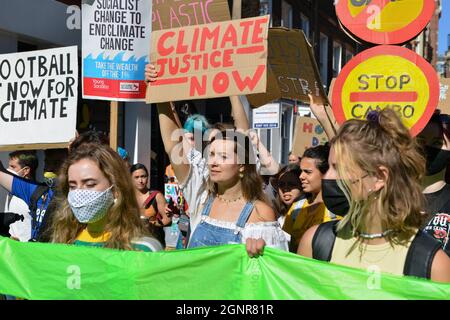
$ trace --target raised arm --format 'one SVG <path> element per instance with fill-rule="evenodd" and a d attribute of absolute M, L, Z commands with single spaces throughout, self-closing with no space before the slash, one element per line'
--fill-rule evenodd
<path fill-rule="evenodd" d="M 264 145 L 259 138 L 257 132 L 250 130 L 249 133 L 250 138 L 253 144 L 256 148 L 259 154 L 259 159 L 261 164 L 260 175 L 274 175 L 278 172 L 280 168 L 279 164 L 272 156 L 270 152 L 266 149 Z"/>
<path fill-rule="evenodd" d="M 310 106 L 311 110 L 323 128 L 329 140 L 330 140 L 335 136 L 337 131 L 339 127 L 336 121 L 332 112 L 327 112 L 327 108 L 324 105 L 315 103 L 312 95 L 309 95 L 310 101 Z"/>
<path fill-rule="evenodd" d="M 232 115 L 234 120 L 234 124 L 236 128 L 236 129 L 240 129 L 244 131 L 246 131 L 250 129 L 248 118 L 243 105 L 239 97 L 240 96 L 230 96 L 230 100 L 232 109 Z"/>
<path fill-rule="evenodd" d="M 168 155 L 172 165 L 175 175 L 180 183 L 184 183 L 190 171 L 190 165 L 187 160 L 186 155 L 183 149 L 183 140 L 184 138 L 182 129 L 177 126 L 175 115 L 175 110 L 171 108 L 170 103 L 157 104 L 159 117 L 160 129 L 165 150 Z"/>

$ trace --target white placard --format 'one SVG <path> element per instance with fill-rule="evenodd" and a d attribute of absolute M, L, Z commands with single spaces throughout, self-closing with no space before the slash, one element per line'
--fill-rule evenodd
<path fill-rule="evenodd" d="M 75 137 L 78 94 L 78 53 L 77 46 L 53 49 L 0 55 L 0 146 L 36 144 L 66 143 Z"/>
<path fill-rule="evenodd" d="M 152 0 L 124 0 L 120 1 L 102 0 L 83 0 L 82 5 L 83 85 L 83 98 L 90 99 L 125 101 L 144 101 L 146 92 L 145 71 L 145 65 L 149 63 L 150 45 L 150 39 L 152 28 Z"/>

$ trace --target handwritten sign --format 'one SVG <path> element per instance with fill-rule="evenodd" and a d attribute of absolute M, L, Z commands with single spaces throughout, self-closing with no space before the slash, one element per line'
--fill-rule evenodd
<path fill-rule="evenodd" d="M 83 57 L 83 98 L 123 101 L 144 101 L 146 92 L 145 73 L 145 66 L 149 61 L 148 56 L 150 51 L 149 46 L 151 31 L 151 1 L 130 0 L 126 1 L 84 1 L 82 5 L 83 23 L 82 27 Z"/>
<path fill-rule="evenodd" d="M 154 61 L 159 71 L 159 76 L 157 81 L 150 83 L 147 92 L 147 103 L 156 103 L 160 102 L 240 95 L 266 91 L 267 53 L 267 40 L 269 16 L 260 17 L 215 23 L 189 27 L 157 31 L 152 34 L 152 49 L 151 60 Z"/>
<path fill-rule="evenodd" d="M 78 94 L 78 51 L 76 46 L 46 50 L 0 55 L 0 146 L 37 144 L 68 143 L 75 135 Z"/>
<path fill-rule="evenodd" d="M 333 112 L 339 125 L 350 118 L 365 119 L 368 113 L 373 110 L 381 110 L 385 108 L 390 108 L 397 112 L 404 124 L 410 131 L 413 136 L 417 135 L 425 126 L 431 117 L 438 104 L 439 98 L 439 81 L 436 71 L 425 59 L 408 49 L 397 46 L 382 45 L 364 51 L 353 58 L 341 71 L 333 88 L 332 103 Z"/>
<path fill-rule="evenodd" d="M 326 134 L 321 126 L 317 120 L 313 118 L 307 117 L 298 117 L 296 121 L 293 144 L 292 153 L 297 156 L 301 157 L 306 149 L 312 147 L 316 146 L 320 144 L 324 144 L 328 141 Z"/>
<path fill-rule="evenodd" d="M 153 31 L 165 29 L 170 29 L 188 26 L 231 20 L 230 13 L 227 0 L 153 0 L 152 21 L 152 29 Z"/>
<path fill-rule="evenodd" d="M 435 0 L 412 0 L 404 1 L 382 0 L 339 0 L 336 4 L 336 13 L 343 26 L 360 39 L 373 43 L 380 44 L 400 44 L 414 38 L 424 29 L 431 19 L 435 11 Z"/>
<path fill-rule="evenodd" d="M 272 101 L 282 98 L 301 101 L 305 103 L 309 103 L 309 99 L 308 94 L 315 96 L 315 101 L 322 103 L 326 102 L 326 95 L 320 78 L 320 74 L 315 60 L 313 51 L 302 30 L 292 30 L 284 28 L 269 28 L 269 49 L 268 60 L 269 70 L 267 92 L 262 94 L 256 94 L 248 95 L 247 98 L 252 106 L 258 107 Z"/>

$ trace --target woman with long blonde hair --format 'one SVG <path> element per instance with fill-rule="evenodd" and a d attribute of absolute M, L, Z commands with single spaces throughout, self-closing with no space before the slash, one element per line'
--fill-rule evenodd
<path fill-rule="evenodd" d="M 298 248 L 298 254 L 317 259 L 358 268 L 381 271 L 399 275 L 411 275 L 443 282 L 450 282 L 450 259 L 439 247 L 439 243 L 420 230 L 423 217 L 422 212 L 424 200 L 421 185 L 421 181 L 425 173 L 425 159 L 421 155 L 419 147 L 395 112 L 389 109 L 369 113 L 368 120 L 350 120 L 343 124 L 332 141 L 329 159 L 330 168 L 323 179 L 323 199 L 328 209 L 332 211 L 338 204 L 345 217 L 339 222 L 330 222 L 310 228 L 303 237 Z"/>
<path fill-rule="evenodd" d="M 61 169 L 60 178 L 60 186 L 62 198 L 59 207 L 52 220 L 51 238 L 53 242 L 81 245 L 85 245 L 125 250 L 156 251 L 163 249 L 161 244 L 154 238 L 147 234 L 140 219 L 139 209 L 131 179 L 128 171 L 119 155 L 107 146 L 95 144 L 85 144 L 72 151 Z"/>

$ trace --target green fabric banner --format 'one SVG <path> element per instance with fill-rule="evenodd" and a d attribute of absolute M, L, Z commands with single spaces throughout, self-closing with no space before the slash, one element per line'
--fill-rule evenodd
<path fill-rule="evenodd" d="M 190 299 L 194 300 L 209 299 L 215 300 L 266 299 L 450 299 L 450 284 L 440 284 L 421 279 L 397 276 L 339 266 L 306 258 L 293 254 L 269 248 L 258 258 L 249 258 L 243 245 L 230 245 L 218 247 L 166 252 L 147 253 L 55 244 L 31 243 L 22 243 L 5 238 L 0 238 L 0 292 L 28 299 Z"/>

